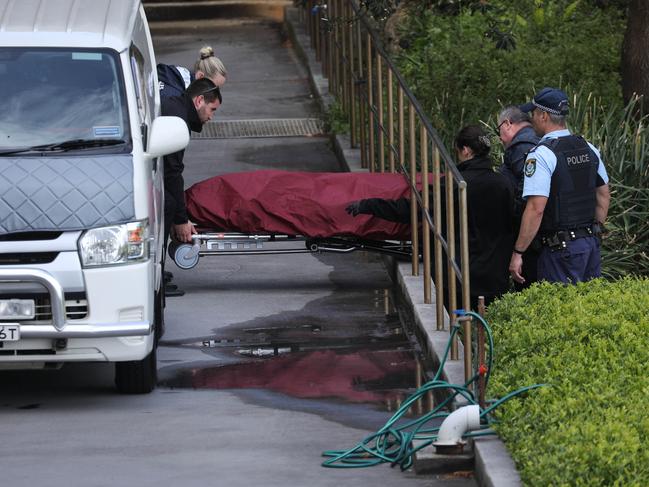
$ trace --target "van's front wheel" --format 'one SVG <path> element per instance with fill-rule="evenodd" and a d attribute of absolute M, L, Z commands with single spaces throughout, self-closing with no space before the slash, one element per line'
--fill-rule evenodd
<path fill-rule="evenodd" d="M 115 384 L 119 392 L 126 394 L 144 394 L 149 393 L 155 388 L 157 380 L 157 365 L 156 346 L 155 343 L 150 353 L 143 359 L 139 361 L 115 362 Z"/>

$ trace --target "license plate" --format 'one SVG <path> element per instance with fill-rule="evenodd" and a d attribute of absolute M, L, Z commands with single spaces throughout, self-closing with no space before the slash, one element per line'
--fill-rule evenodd
<path fill-rule="evenodd" d="M 0 299 L 0 319 L 14 320 L 31 319 L 35 317 L 35 304 L 34 300 L 26 299 Z"/>
<path fill-rule="evenodd" d="M 20 324 L 2 324 L 0 327 L 0 341 L 18 341 L 20 338 Z"/>

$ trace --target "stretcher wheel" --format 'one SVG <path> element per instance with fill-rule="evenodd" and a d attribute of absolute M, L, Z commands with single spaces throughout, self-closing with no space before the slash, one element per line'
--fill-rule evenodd
<path fill-rule="evenodd" d="M 305 243 L 307 248 L 310 252 L 314 252 L 314 253 L 319 251 L 319 247 L 318 242 L 312 239 L 307 239 Z"/>
<path fill-rule="evenodd" d="M 196 266 L 199 260 L 199 256 L 198 249 L 193 245 L 185 243 L 180 244 L 180 243 L 173 242 L 169 244 L 168 252 L 170 256 L 179 268 L 187 270 Z"/>

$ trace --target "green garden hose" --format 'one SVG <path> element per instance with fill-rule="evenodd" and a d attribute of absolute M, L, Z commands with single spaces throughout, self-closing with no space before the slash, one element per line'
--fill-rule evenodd
<path fill-rule="evenodd" d="M 355 468 L 368 467 L 388 462 L 393 466 L 399 465 L 402 471 L 412 466 L 414 453 L 436 442 L 439 427 L 431 427 L 427 424 L 433 419 L 444 418 L 451 413 L 442 410 L 458 396 L 463 397 L 469 405 L 476 405 L 477 401 L 469 386 L 480 378 L 480 371 L 464 384 L 452 384 L 440 379 L 453 341 L 460 329 L 460 325 L 454 325 L 438 369 L 433 379 L 423 385 L 403 402 L 401 406 L 385 424 L 376 432 L 369 435 L 350 450 L 330 450 L 323 452 L 323 456 L 329 458 L 323 462 L 322 466 L 332 468 Z M 434 389 L 446 389 L 454 391 L 433 410 L 415 419 L 397 424 L 416 401 Z M 496 401 L 490 401 L 490 406 L 480 411 L 482 429 L 466 433 L 463 437 L 476 437 L 494 433 L 490 427 L 491 423 L 490 413 L 497 407 L 513 397 L 533 389 L 544 386 L 546 384 L 537 384 L 516 390 Z M 493 361 L 493 338 L 492 331 L 488 324 L 479 314 L 470 311 L 458 310 L 454 312 L 459 316 L 472 316 L 484 328 L 488 341 L 487 366 L 485 374 L 485 388 L 488 383 Z M 417 447 L 413 444 L 417 441 Z"/>

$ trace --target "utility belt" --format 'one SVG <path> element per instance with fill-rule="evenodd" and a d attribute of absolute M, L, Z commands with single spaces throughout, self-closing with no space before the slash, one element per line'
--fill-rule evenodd
<path fill-rule="evenodd" d="M 551 251 L 561 250 L 567 248 L 567 241 L 573 241 L 580 238 L 593 237 L 599 238 L 602 232 L 599 223 L 594 223 L 591 225 L 573 229 L 560 230 L 556 232 L 543 235 L 540 239 L 543 246 L 549 247 Z"/>

